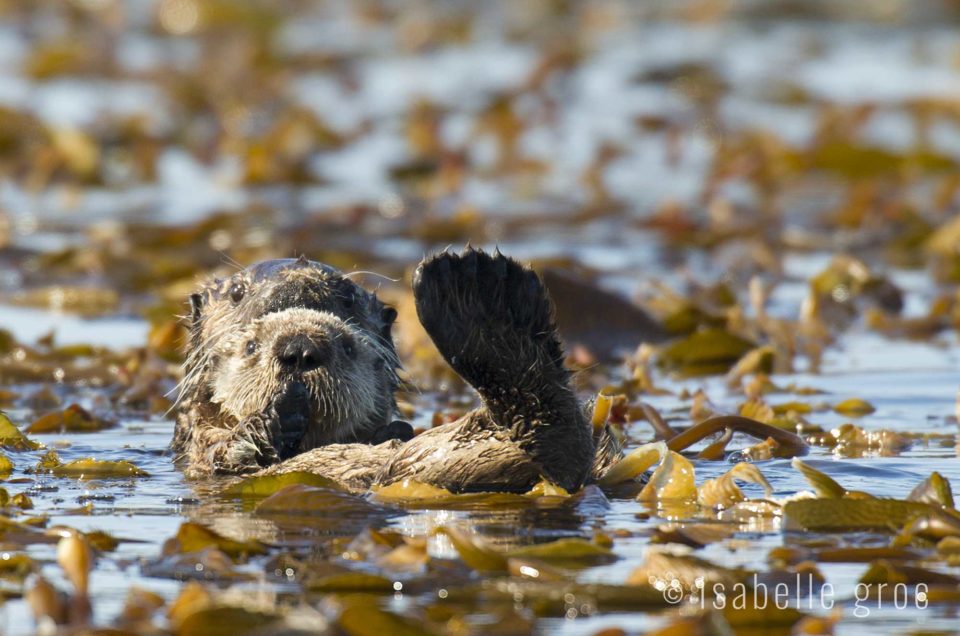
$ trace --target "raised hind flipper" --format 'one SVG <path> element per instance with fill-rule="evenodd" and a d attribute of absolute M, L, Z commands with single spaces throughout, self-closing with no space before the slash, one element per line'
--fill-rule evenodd
<path fill-rule="evenodd" d="M 503 427 L 528 455 L 541 466 L 544 476 L 567 489 L 579 487 L 589 474 L 594 455 L 594 444 L 590 429 L 569 382 L 569 373 L 563 366 L 563 354 L 554 323 L 552 306 L 543 283 L 535 272 L 504 256 L 467 248 L 462 254 L 442 253 L 422 262 L 415 273 L 413 285 L 418 316 L 444 358 L 480 394 L 491 425 Z"/>

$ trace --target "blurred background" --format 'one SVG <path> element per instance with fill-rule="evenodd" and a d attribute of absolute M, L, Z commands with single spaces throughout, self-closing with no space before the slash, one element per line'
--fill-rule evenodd
<path fill-rule="evenodd" d="M 349 2 L 177 0 L 2 1 L 0 7 L 0 291 L 6 303 L 76 310 L 89 315 L 147 315 L 159 299 L 180 302 L 199 274 L 260 258 L 304 254 L 349 270 L 370 270 L 397 279 L 427 251 L 470 242 L 570 269 L 634 298 L 653 277 L 677 286 L 690 277 L 735 283 L 739 292 L 755 273 L 774 280 L 814 273 L 837 251 L 913 269 L 930 265 L 939 280 L 957 280 L 960 268 L 949 240 L 931 255 L 924 242 L 956 213 L 960 148 L 960 4 L 949 1 L 818 2 L 693 0 L 678 2 Z M 9 311 L 10 320 L 23 316 L 30 336 L 46 327 L 42 316 Z M 795 313 L 803 290 L 781 299 Z"/>
<path fill-rule="evenodd" d="M 754 346 L 765 345 L 763 369 L 785 372 L 856 368 L 900 368 L 906 358 L 922 369 L 951 361 L 960 311 L 960 221 L 957 214 L 960 171 L 960 3 L 883 0 L 857 3 L 699 0 L 676 2 L 349 2 L 177 0 L 80 0 L 44 2 L 5 0 L 0 6 L 0 320 L 11 342 L 145 348 L 171 364 L 179 361 L 185 298 L 200 280 L 259 260 L 303 254 L 353 273 L 401 310 L 397 343 L 412 373 L 439 370 L 410 307 L 408 272 L 425 253 L 466 244 L 500 248 L 548 275 L 573 365 L 582 369 L 632 353 L 638 344 L 719 329 L 722 333 L 658 355 L 660 368 L 686 376 L 723 372 Z M 49 380 L 51 368 L 20 365 L 7 380 Z M 594 390 L 623 375 L 615 366 L 583 386 Z M 150 382 L 168 391 L 177 378 L 172 367 Z M 58 381 L 92 374 L 60 365 Z M 627 389 L 651 387 L 629 367 Z M 111 385 L 118 377 L 106 368 L 96 382 Z"/>
<path fill-rule="evenodd" d="M 49 522 L 140 537 L 102 560 L 95 579 L 95 616 L 102 624 L 120 613 L 132 579 L 171 600 L 195 565 L 158 561 L 160 546 L 199 507 L 195 492 L 164 454 L 169 441 L 188 294 L 206 275 L 226 275 L 259 259 L 304 255 L 354 273 L 400 310 L 397 339 L 410 379 L 422 390 L 400 393 L 402 414 L 422 429 L 456 418 L 475 403 L 426 343 L 411 307 L 408 273 L 424 254 L 469 243 L 529 261 L 547 277 L 582 397 L 604 390 L 624 395 L 612 412 L 628 446 L 651 439 L 642 406 L 648 403 L 681 427 L 716 412 L 738 412 L 814 435 L 819 458 L 844 457 L 844 485 L 903 498 L 932 466 L 956 481 L 956 401 L 960 307 L 960 1 L 674 0 L 670 2 L 528 0 L 427 2 L 264 0 L 0 0 L 0 407 L 69 460 L 87 456 L 135 461 L 151 478 L 89 485 L 27 473 L 41 452 L 17 454 L 15 470 Z M 530 541 L 610 531 L 619 563 L 584 570 L 578 580 L 623 582 L 645 549 L 655 524 L 633 499 L 607 500 L 601 495 L 561 516 L 469 517 L 497 537 Z M 774 527 L 736 552 L 717 542 L 706 558 L 764 568 L 766 551 L 791 540 Z M 545 628 L 581 633 L 624 623 L 643 630 L 666 620 L 644 614 L 571 621 L 566 607 Z M 280 531 L 240 507 L 201 514 L 245 536 L 276 536 Z M 762 467 L 779 497 L 808 487 L 787 461 L 772 460 Z M 872 632 L 913 630 L 918 612 L 875 614 Z M 0 611 L 14 633 L 30 632 L 29 608 L 15 600 Z M 66 590 L 49 545 L 30 549 L 48 578 Z M 832 583 L 853 585 L 864 564 L 836 564 L 825 569 Z M 420 534 L 438 520 L 411 513 L 395 525 Z M 697 478 L 718 476 L 729 464 L 697 460 Z M 869 623 L 846 624 L 852 634 Z"/>

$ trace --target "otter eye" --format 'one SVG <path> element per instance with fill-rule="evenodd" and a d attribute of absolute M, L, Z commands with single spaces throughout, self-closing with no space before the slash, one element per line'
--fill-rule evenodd
<path fill-rule="evenodd" d="M 246 343 L 245 350 L 246 355 L 252 355 L 256 352 L 257 348 L 257 344 L 255 340 L 251 340 Z"/>
<path fill-rule="evenodd" d="M 381 318 L 384 322 L 388 324 L 392 324 L 396 320 L 397 316 L 397 311 L 392 307 L 384 307 L 381 311 Z"/>
<path fill-rule="evenodd" d="M 236 282 L 231 285 L 228 291 L 228 294 L 234 303 L 238 303 L 244 296 L 245 292 L 245 288 L 242 283 Z"/>
<path fill-rule="evenodd" d="M 344 352 L 348 357 L 354 357 L 355 353 L 355 348 L 353 342 L 347 338 L 343 338 L 341 345 Z"/>
<path fill-rule="evenodd" d="M 345 308 L 349 309 L 353 307 L 355 300 L 354 295 L 352 291 L 346 291 L 342 296 L 342 302 Z"/>

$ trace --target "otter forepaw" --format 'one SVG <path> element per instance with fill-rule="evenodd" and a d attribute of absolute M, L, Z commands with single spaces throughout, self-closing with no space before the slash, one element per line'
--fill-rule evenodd
<path fill-rule="evenodd" d="M 298 454 L 301 444 L 310 424 L 310 396 L 304 384 L 300 382 L 290 382 L 285 385 L 274 399 L 271 407 L 270 418 L 270 440 L 279 458 L 283 460 Z"/>
<path fill-rule="evenodd" d="M 224 472 L 237 472 L 245 468 L 270 465 L 279 461 L 279 457 L 273 441 L 274 418 L 261 415 L 250 415 L 242 421 L 238 427 L 226 458 Z M 234 466 L 234 470 L 227 470 L 229 466 Z"/>
<path fill-rule="evenodd" d="M 388 441 L 395 440 L 406 442 L 410 440 L 414 437 L 414 431 L 411 425 L 407 422 L 400 420 L 394 420 L 388 425 L 377 430 L 374 434 L 370 443 L 374 445 L 378 445 Z"/>

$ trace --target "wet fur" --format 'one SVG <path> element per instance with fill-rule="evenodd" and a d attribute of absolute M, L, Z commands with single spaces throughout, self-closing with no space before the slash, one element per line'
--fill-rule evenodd
<path fill-rule="evenodd" d="M 302 258 L 261 262 L 224 280 L 212 280 L 191 297 L 190 340 L 178 405 L 178 414 L 172 449 L 192 474 L 252 472 L 290 455 L 335 442 L 369 442 L 394 418 L 398 361 L 389 332 L 396 312 L 334 269 Z M 329 345 L 332 358 L 328 366 L 311 373 L 304 383 L 305 395 L 286 390 L 284 379 L 271 353 L 283 338 L 305 332 Z M 290 437 L 291 424 L 304 430 Z M 344 343 L 349 343 L 350 355 L 344 352 Z"/>
<path fill-rule="evenodd" d="M 546 289 L 537 274 L 499 253 L 492 255 L 469 248 L 461 254 L 441 253 L 422 262 L 415 273 L 413 287 L 419 319 L 447 362 L 481 394 L 482 406 L 452 423 L 433 428 L 405 443 L 392 441 L 377 445 L 346 443 L 327 437 L 280 464 L 271 448 L 271 427 L 276 428 L 275 386 L 263 382 L 261 396 L 243 398 L 256 413 L 238 423 L 215 425 L 214 418 L 228 416 L 208 387 L 216 373 L 237 373 L 208 351 L 212 344 L 223 347 L 224 332 L 237 330 L 236 322 L 254 326 L 259 317 L 240 321 L 224 306 L 205 319 L 202 304 L 194 323 L 193 348 L 188 366 L 187 399 L 177 426 L 174 445 L 194 469 L 241 473 L 267 465 L 264 474 L 305 470 L 332 477 L 356 492 L 410 478 L 458 492 L 483 491 L 526 491 L 542 478 L 573 491 L 600 473 L 620 452 L 608 435 L 595 440 L 587 416 L 571 388 Z M 358 393 L 372 400 L 369 384 L 354 375 Z M 378 424 L 371 422 L 360 427 L 365 432 Z M 213 320 L 216 330 L 204 322 Z M 380 418 L 381 427 L 389 418 Z"/>

